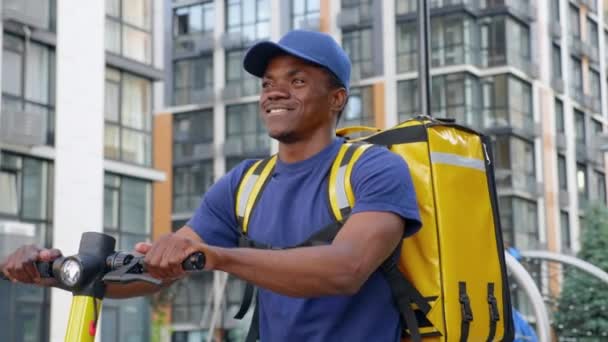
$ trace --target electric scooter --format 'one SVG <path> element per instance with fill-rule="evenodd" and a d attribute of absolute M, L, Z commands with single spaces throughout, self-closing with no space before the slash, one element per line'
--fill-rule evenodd
<path fill-rule="evenodd" d="M 73 296 L 65 338 L 65 342 L 93 342 L 95 338 L 101 307 L 105 294 L 105 285 L 110 283 L 119 284 L 126 284 L 137 281 L 142 281 L 159 286 L 163 282 L 146 274 L 142 256 L 128 252 L 114 251 L 116 240 L 109 235 L 93 232 L 87 232 L 82 235 L 78 254 L 66 257 L 61 257 L 51 262 L 38 262 L 36 266 L 42 278 L 54 278 L 58 283 L 58 287 L 70 292 Z M 198 271 L 203 270 L 205 263 L 204 253 L 196 252 L 183 261 L 182 266 L 185 271 Z M 9 279 L 0 271 L 0 279 Z"/>

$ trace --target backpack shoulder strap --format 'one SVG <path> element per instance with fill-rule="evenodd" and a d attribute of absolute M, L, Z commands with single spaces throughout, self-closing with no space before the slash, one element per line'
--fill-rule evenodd
<path fill-rule="evenodd" d="M 269 179 L 276 164 L 276 155 L 257 161 L 247 169 L 240 181 L 236 191 L 235 210 L 237 221 L 242 229 L 242 233 L 246 235 L 247 233 L 249 218 L 263 190 Z"/>
<path fill-rule="evenodd" d="M 330 205 L 331 213 L 337 222 L 344 222 L 350 213 L 355 201 L 354 193 L 352 188 L 351 179 L 351 175 L 355 164 L 365 150 L 372 146 L 371 144 L 351 143 L 344 143 L 341 147 L 331 167 L 328 182 L 328 201 Z"/>

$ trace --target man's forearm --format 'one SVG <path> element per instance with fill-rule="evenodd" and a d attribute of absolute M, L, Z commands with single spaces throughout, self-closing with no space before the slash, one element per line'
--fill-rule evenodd
<path fill-rule="evenodd" d="M 230 249 L 211 247 L 218 256 L 217 269 L 230 273 L 263 288 L 286 295 L 296 297 L 317 297 L 327 295 L 346 295 L 355 293 L 370 274 L 362 274 L 361 270 L 363 269 L 358 261 L 353 258 L 348 246 L 322 246 L 297 248 L 285 250 L 261 250 L 246 248 L 238 248 Z"/>
<path fill-rule="evenodd" d="M 160 286 L 155 285 L 143 282 L 135 282 L 128 284 L 107 284 L 106 289 L 105 298 L 112 298 L 121 299 L 134 297 L 150 295 L 155 293 L 171 285 L 174 282 L 168 282 Z"/>

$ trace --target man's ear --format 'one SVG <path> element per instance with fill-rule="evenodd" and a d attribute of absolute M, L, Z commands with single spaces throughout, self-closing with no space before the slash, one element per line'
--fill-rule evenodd
<path fill-rule="evenodd" d="M 330 106 L 331 112 L 339 112 L 343 110 L 346 105 L 346 104 L 348 97 L 347 93 L 345 88 L 339 88 L 334 90 L 333 89 L 330 101 Z"/>

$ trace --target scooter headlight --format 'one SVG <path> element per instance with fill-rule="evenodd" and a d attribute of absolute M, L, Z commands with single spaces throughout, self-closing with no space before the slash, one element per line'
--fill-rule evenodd
<path fill-rule="evenodd" d="M 62 264 L 60 268 L 60 272 L 59 277 L 61 282 L 66 286 L 71 287 L 75 287 L 80 281 L 82 277 L 83 269 L 82 264 L 77 260 L 73 258 L 67 258 Z"/>

